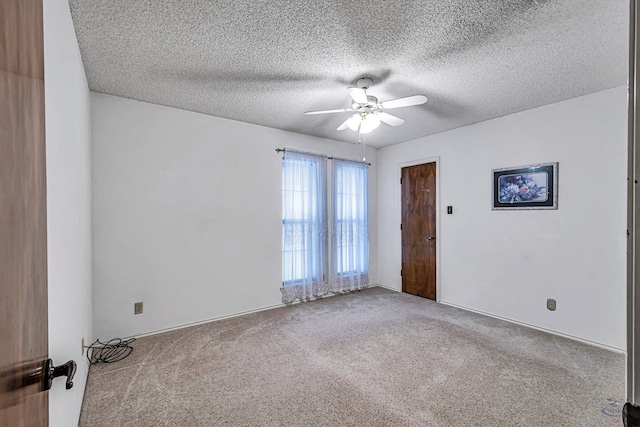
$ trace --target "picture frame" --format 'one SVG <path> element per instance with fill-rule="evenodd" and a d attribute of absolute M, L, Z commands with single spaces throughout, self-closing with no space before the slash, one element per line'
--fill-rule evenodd
<path fill-rule="evenodd" d="M 492 210 L 529 210 L 558 209 L 558 162 L 551 163 L 537 164 L 515 167 L 496 169 L 492 170 L 493 183 L 492 188 Z"/>

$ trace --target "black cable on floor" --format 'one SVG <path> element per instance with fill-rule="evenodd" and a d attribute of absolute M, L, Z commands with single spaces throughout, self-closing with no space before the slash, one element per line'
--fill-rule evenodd
<path fill-rule="evenodd" d="M 110 363 L 119 361 L 130 355 L 134 348 L 129 345 L 136 339 L 132 338 L 124 340 L 119 338 L 114 338 L 103 344 L 98 338 L 94 343 L 87 347 L 87 358 L 91 364 L 104 363 Z"/>

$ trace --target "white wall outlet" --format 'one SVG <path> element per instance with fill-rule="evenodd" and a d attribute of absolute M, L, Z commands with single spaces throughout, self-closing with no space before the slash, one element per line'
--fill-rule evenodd
<path fill-rule="evenodd" d="M 134 303 L 134 315 L 142 314 L 143 312 L 143 302 L 138 302 Z"/>
<path fill-rule="evenodd" d="M 556 309 L 556 301 L 557 300 L 549 298 L 551 299 L 547 299 L 547 309 L 551 311 L 555 311 Z"/>

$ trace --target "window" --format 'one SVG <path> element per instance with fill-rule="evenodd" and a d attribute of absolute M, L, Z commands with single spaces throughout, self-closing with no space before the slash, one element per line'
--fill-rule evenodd
<path fill-rule="evenodd" d="M 291 302 L 297 299 L 303 300 L 333 292 L 344 292 L 362 288 L 368 284 L 368 227 L 367 166 L 361 163 L 331 159 L 331 186 L 327 187 L 327 158 L 320 156 L 287 151 L 282 163 L 282 223 L 283 227 L 282 260 L 283 302 Z M 331 200 L 331 213 L 329 221 L 327 200 Z"/>
<path fill-rule="evenodd" d="M 317 156 L 288 152 L 282 164 L 282 206 L 283 242 L 282 246 L 283 262 L 283 285 L 317 283 L 324 281 L 326 266 L 326 235 L 327 231 L 326 204 L 326 158 Z"/>
<path fill-rule="evenodd" d="M 337 160 L 333 160 L 333 207 L 332 238 L 333 270 L 338 277 L 368 274 L 368 230 L 367 165 L 359 163 Z M 356 279 L 362 281 L 364 277 Z"/>

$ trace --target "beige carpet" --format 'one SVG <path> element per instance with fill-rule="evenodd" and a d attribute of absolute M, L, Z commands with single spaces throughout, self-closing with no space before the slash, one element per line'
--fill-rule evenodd
<path fill-rule="evenodd" d="M 272 310 L 138 339 L 133 354 L 121 362 L 91 366 L 80 425 L 93 427 L 110 426 L 342 426 L 622 426 L 621 417 L 608 417 L 601 412 L 612 400 L 624 401 L 624 357 L 602 349 L 439 304 L 421 298 L 377 288 L 351 294 Z"/>

